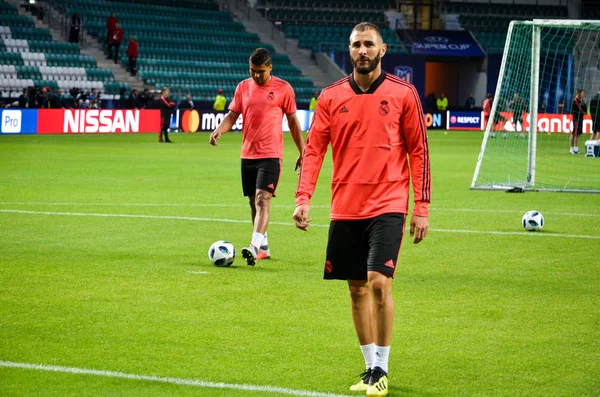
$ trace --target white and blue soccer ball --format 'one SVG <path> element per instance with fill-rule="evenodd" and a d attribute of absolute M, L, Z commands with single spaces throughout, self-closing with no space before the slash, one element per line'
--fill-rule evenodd
<path fill-rule="evenodd" d="M 236 252 L 234 246 L 230 243 L 224 240 L 219 240 L 211 245 L 208 251 L 208 257 L 212 264 L 219 267 L 227 267 L 231 265 L 234 261 L 236 256 Z"/>
<path fill-rule="evenodd" d="M 522 224 L 524 228 L 528 231 L 538 231 L 542 229 L 544 225 L 544 218 L 542 214 L 538 211 L 532 210 L 525 213 L 522 219 Z"/>

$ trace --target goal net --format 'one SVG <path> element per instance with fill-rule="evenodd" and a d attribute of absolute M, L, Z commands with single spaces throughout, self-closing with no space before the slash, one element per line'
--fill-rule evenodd
<path fill-rule="evenodd" d="M 598 72 L 600 53 L 600 21 L 535 20 L 531 21 L 512 21 L 509 27 L 498 82 L 471 187 L 473 189 L 507 189 L 517 187 L 534 190 L 600 192 L 600 159 L 598 152 L 600 140 L 597 147 L 593 145 L 594 131 L 600 131 L 600 76 Z M 580 131 L 578 142 L 572 142 Z"/>

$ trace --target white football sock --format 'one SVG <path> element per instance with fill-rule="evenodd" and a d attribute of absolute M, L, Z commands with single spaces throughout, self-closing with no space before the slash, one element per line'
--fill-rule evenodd
<path fill-rule="evenodd" d="M 252 236 L 251 245 L 252 245 L 258 249 L 260 248 L 262 244 L 265 237 L 265 236 L 259 233 L 253 233 Z"/>
<path fill-rule="evenodd" d="M 261 247 L 264 246 L 268 246 L 268 243 L 267 232 L 265 232 L 264 239 L 263 239 Z"/>
<path fill-rule="evenodd" d="M 372 344 L 365 345 L 361 345 L 360 347 L 365 361 L 366 369 L 370 369 L 374 367 L 373 366 L 375 359 L 375 351 L 376 347 L 375 343 L 370 343 Z"/>
<path fill-rule="evenodd" d="M 388 361 L 390 349 L 390 346 L 376 346 L 375 349 L 375 356 L 374 367 L 379 367 L 385 371 L 387 374 L 388 370 Z"/>

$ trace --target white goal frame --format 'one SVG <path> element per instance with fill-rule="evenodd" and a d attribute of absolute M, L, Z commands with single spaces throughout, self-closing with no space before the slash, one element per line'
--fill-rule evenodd
<path fill-rule="evenodd" d="M 486 128 L 470 189 L 477 190 L 508 190 L 516 187 L 528 190 L 537 190 L 535 184 L 535 177 L 537 154 L 537 136 L 536 132 L 538 113 L 539 78 L 540 66 L 540 39 L 542 27 L 580 27 L 588 25 L 600 26 L 600 20 L 561 20 L 535 19 L 531 21 L 511 21 L 509 27 L 506 40 L 494 98 L 499 98 L 504 77 L 510 42 L 515 25 L 532 25 L 532 56 L 530 84 L 531 92 L 529 104 L 530 121 L 528 137 L 528 159 L 526 181 L 521 183 L 485 186 L 476 186 L 487 142 L 491 132 L 493 122 L 488 122 Z M 598 190 L 563 189 L 544 189 L 544 191 L 563 191 L 593 193 L 600 193 Z M 491 112 L 491 117 L 496 114 L 498 101 L 493 101 Z"/>

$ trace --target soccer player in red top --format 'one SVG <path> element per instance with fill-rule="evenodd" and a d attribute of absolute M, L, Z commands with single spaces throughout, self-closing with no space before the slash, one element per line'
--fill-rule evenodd
<path fill-rule="evenodd" d="M 283 116 L 286 116 L 292 137 L 300 154 L 296 162 L 296 169 L 300 167 L 302 154 L 304 147 L 304 140 L 299 122 L 296 116 L 296 107 L 294 91 L 290 84 L 284 80 L 271 75 L 272 63 L 270 52 L 263 48 L 258 48 L 251 55 L 249 61 L 251 78 L 244 80 L 238 84 L 228 112 L 218 127 L 211 133 L 210 144 L 216 146 L 221 135 L 231 130 L 241 113 L 243 118 L 241 161 L 243 194 L 249 198 L 252 220 L 254 227 L 250 245 L 240 250 L 248 265 L 254 266 L 256 260 L 270 258 L 270 250 L 268 246 L 267 231 L 270 214 L 271 200 L 275 193 L 279 179 L 283 152 L 283 135 L 282 126 Z"/>
<path fill-rule="evenodd" d="M 484 132 L 487 128 L 487 126 L 491 112 L 492 106 L 492 99 L 493 97 L 491 93 L 488 93 L 485 100 L 483 102 L 484 123 Z M 492 135 L 493 133 L 493 128 L 492 130 Z M 494 137 L 496 136 L 491 136 Z"/>
<path fill-rule="evenodd" d="M 313 122 L 308 134 L 296 196 L 296 207 L 293 217 L 297 228 L 306 231 L 310 223 L 309 206 L 328 145 L 331 145 L 333 161 L 331 219 L 323 278 L 348 280 L 354 324 L 366 364 L 366 371 L 361 374 L 361 380 L 349 388 L 354 391 L 366 391 L 368 396 L 385 396 L 388 392 L 388 362 L 394 315 L 394 305 L 391 282 L 395 272 L 408 209 L 409 187 L 411 178 L 415 205 L 410 223 L 410 233 L 416 244 L 424 239 L 428 231 L 428 206 L 430 201 L 431 183 L 427 137 L 422 108 L 416 89 L 410 84 L 383 71 L 380 62 L 386 51 L 379 29 L 373 24 L 364 22 L 355 26 L 351 33 L 349 49 L 354 72 L 324 89 L 319 98 Z"/>

